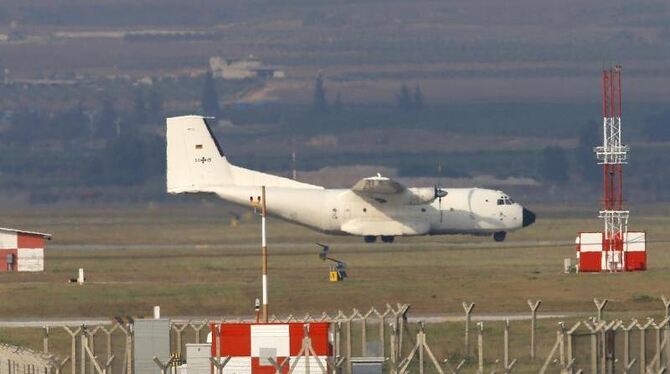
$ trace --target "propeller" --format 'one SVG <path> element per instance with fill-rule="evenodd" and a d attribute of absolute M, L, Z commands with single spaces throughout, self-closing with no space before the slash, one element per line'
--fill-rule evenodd
<path fill-rule="evenodd" d="M 441 224 L 443 222 L 442 199 L 444 197 L 447 195 L 447 191 L 445 190 L 441 187 L 441 183 L 442 165 L 438 164 L 437 170 L 438 174 L 437 184 L 434 187 L 434 195 L 438 200 L 438 204 L 440 212 L 440 220 Z"/>

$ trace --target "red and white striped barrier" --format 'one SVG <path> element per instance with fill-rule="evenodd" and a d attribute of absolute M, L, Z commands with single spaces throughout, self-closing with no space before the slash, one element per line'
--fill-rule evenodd
<path fill-rule="evenodd" d="M 576 251 L 579 272 L 623 271 L 635 271 L 646 270 L 647 257 L 646 254 L 646 232 L 627 232 L 623 241 L 623 251 L 604 250 L 604 237 L 603 233 L 597 232 L 585 232 L 579 234 L 576 240 Z M 624 265 L 619 269 L 612 269 L 611 263 L 621 263 Z"/>
<path fill-rule="evenodd" d="M 299 374 L 307 373 L 307 361 L 304 357 L 298 358 L 302 350 L 306 325 L 311 342 L 311 346 L 317 357 L 309 357 L 309 373 L 321 373 L 318 360 L 323 368 L 328 368 L 328 359 L 332 354 L 332 346 L 329 333 L 330 323 L 326 322 L 311 322 L 309 323 L 232 323 L 210 324 L 212 340 L 212 357 L 232 357 L 223 369 L 223 373 L 232 374 L 274 374 L 276 370 L 266 358 L 271 357 L 277 364 L 282 365 L 282 374 L 286 374 L 295 361 L 299 361 L 292 373 Z M 221 329 L 218 340 L 221 346 L 217 348 L 217 329 Z"/>

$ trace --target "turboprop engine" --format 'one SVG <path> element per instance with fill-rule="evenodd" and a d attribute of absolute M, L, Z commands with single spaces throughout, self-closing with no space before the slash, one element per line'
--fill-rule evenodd
<path fill-rule="evenodd" d="M 446 196 L 447 192 L 443 189 L 437 186 L 435 187 L 411 188 L 407 189 L 408 200 L 409 204 L 414 205 L 419 205 L 428 204 L 432 203 L 435 199 L 441 198 Z"/>

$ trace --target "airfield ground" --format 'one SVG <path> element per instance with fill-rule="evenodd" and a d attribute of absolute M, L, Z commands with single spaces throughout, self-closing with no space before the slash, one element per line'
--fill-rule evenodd
<path fill-rule="evenodd" d="M 558 206 L 531 207 L 538 212 L 538 223 L 526 229 L 509 235 L 506 243 L 494 243 L 491 238 L 449 236 L 400 238 L 393 244 L 364 244 L 360 238 L 328 236 L 274 219 L 269 222 L 270 311 L 277 314 L 330 312 L 340 309 L 365 308 L 399 302 L 411 304 L 414 314 L 461 314 L 461 300 L 476 301 L 478 313 L 527 313 L 526 298 L 543 299 L 542 312 L 580 312 L 593 310 L 592 297 L 612 299 L 608 310 L 630 312 L 663 309 L 657 297 L 670 294 L 670 261 L 667 207 L 649 208 L 646 216 L 634 214 L 630 228 L 648 231 L 648 272 L 617 274 L 563 274 L 563 258 L 574 258 L 574 239 L 576 232 L 599 230 L 599 221 L 586 211 Z M 119 207 L 40 208 L 4 214 L 3 225 L 53 232 L 54 240 L 48 243 L 45 273 L 0 273 L 0 300 L 9 301 L 0 303 L 0 319 L 36 317 L 111 317 L 117 315 L 147 315 L 153 305 L 161 305 L 164 314 L 172 316 L 214 316 L 251 315 L 254 300 L 259 294 L 259 226 L 256 218 L 243 217 L 239 226 L 231 228 L 228 208 L 216 202 L 204 201 L 191 204 L 127 208 Z M 328 243 L 332 249 L 331 255 L 348 263 L 350 278 L 338 284 L 328 283 L 328 264 L 318 259 L 315 242 Z M 86 270 L 87 284 L 82 287 L 65 283 L 81 267 Z"/>
<path fill-rule="evenodd" d="M 477 302 L 473 322 L 484 315 L 501 317 L 530 313 L 525 299 L 543 299 L 540 312 L 565 316 L 538 322 L 537 361 L 528 360 L 530 321 L 512 321 L 510 338 L 511 355 L 520 359 L 516 373 L 536 372 L 554 344 L 558 320 L 569 324 L 595 314 L 592 297 L 611 299 L 605 318 L 660 318 L 663 308 L 658 296 L 670 293 L 670 254 L 666 249 L 670 242 L 668 206 L 647 207 L 645 216 L 634 214 L 630 228 L 647 230 L 649 239 L 649 271 L 638 273 L 614 274 L 562 274 L 563 258 L 574 258 L 573 238 L 578 231 L 598 230 L 599 222 L 589 210 L 557 206 L 530 207 L 538 213 L 538 222 L 527 229 L 509 235 L 506 243 L 494 243 L 491 238 L 455 237 L 399 238 L 396 243 L 365 245 L 360 238 L 328 236 L 274 219 L 269 221 L 270 312 L 279 315 L 360 310 L 365 311 L 372 306 L 383 309 L 386 303 L 411 303 L 411 317 L 462 316 L 461 301 Z M 47 250 L 45 273 L 0 273 L 0 320 L 21 320 L 96 318 L 149 315 L 153 305 L 160 305 L 164 316 L 251 316 L 254 299 L 259 295 L 259 220 L 247 214 L 236 228 L 230 225 L 229 207 L 212 200 L 179 205 L 132 207 L 39 208 L 21 211 L 6 209 L 2 224 L 54 233 Z M 463 323 L 434 323 L 427 327 L 428 341 L 437 357 L 449 357 L 454 366 L 463 358 Z M 348 263 L 350 279 L 336 284 L 328 282 L 327 264 L 318 259 L 316 242 L 331 244 L 332 256 Z M 41 328 L 0 328 L 0 341 L 41 350 L 43 332 Z M 502 321 L 485 322 L 485 349 L 487 366 L 502 357 Z M 69 336 L 59 328 L 51 333 L 51 350 L 62 358 L 68 355 Z M 86 270 L 87 282 L 83 287 L 66 283 L 81 266 Z M 578 364 L 586 367 L 589 361 L 584 349 Z M 579 347 L 588 347 L 588 340 L 579 340 Z M 370 336 L 376 336 L 377 326 L 371 326 Z M 477 342 L 473 329 L 471 343 Z M 467 370 L 476 368 L 473 360 Z"/>

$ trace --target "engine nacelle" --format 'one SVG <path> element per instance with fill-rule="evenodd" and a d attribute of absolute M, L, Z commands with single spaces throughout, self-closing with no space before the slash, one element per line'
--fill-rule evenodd
<path fill-rule="evenodd" d="M 408 188 L 407 191 L 408 197 L 408 201 L 410 205 L 420 205 L 429 204 L 433 202 L 438 196 L 436 194 L 436 189 L 432 187 L 426 187 L 424 188 Z"/>

